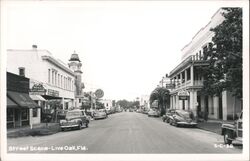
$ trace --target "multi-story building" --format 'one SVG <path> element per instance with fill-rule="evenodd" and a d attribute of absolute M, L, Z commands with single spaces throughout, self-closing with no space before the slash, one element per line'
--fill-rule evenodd
<path fill-rule="evenodd" d="M 42 108 L 49 108 L 49 105 L 45 104 L 43 99 L 48 100 L 60 100 L 62 105 L 63 109 L 67 109 L 74 106 L 75 92 L 74 94 L 75 88 L 75 73 L 65 64 L 61 61 L 53 57 L 49 51 L 45 50 L 38 50 L 36 45 L 33 45 L 33 48 L 29 50 L 19 50 L 11 49 L 7 50 L 7 71 L 19 75 L 24 76 L 30 79 L 30 87 L 31 91 L 30 94 L 33 99 L 38 101 L 43 102 Z"/>
<path fill-rule="evenodd" d="M 73 106 L 80 108 L 78 107 L 82 107 L 85 98 L 84 97 L 82 89 L 84 88 L 84 83 L 82 83 L 82 69 L 81 71 L 82 64 L 79 58 L 77 53 L 74 50 L 74 52 L 71 56 L 69 60 L 69 61 L 68 65 L 71 70 L 74 71 L 75 75 L 75 85 L 74 89 L 75 93 L 75 105 Z"/>
<path fill-rule="evenodd" d="M 206 116 L 203 114 L 207 114 L 208 118 L 220 119 L 227 120 L 233 118 L 233 115 L 241 110 L 241 101 L 237 99 L 233 104 L 233 97 L 231 93 L 227 91 L 223 91 L 219 96 L 213 96 L 203 95 L 201 92 L 203 85 L 204 78 L 202 73 L 199 70 L 200 67 L 208 65 L 207 60 L 203 52 L 208 48 L 208 45 L 212 42 L 212 38 L 214 34 L 210 29 L 215 27 L 221 23 L 225 19 L 221 14 L 222 10 L 220 8 L 213 16 L 210 22 L 195 35 L 190 43 L 185 46 L 182 51 L 181 63 L 174 68 L 169 74 L 170 79 L 172 84 L 174 84 L 174 89 L 171 89 L 170 108 L 182 109 L 189 110 L 193 111 L 195 115 L 202 116 Z"/>

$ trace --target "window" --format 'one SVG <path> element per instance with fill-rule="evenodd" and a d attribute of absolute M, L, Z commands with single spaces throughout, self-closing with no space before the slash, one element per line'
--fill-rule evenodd
<path fill-rule="evenodd" d="M 57 85 L 57 72 L 55 72 L 55 85 Z"/>
<path fill-rule="evenodd" d="M 52 69 L 52 84 L 54 84 L 54 71 Z"/>
<path fill-rule="evenodd" d="M 23 109 L 21 112 L 21 119 L 24 120 L 28 120 L 28 110 L 27 109 Z"/>
<path fill-rule="evenodd" d="M 50 78 L 51 80 L 50 75 L 50 69 L 48 69 L 48 83 L 50 83 Z"/>
<path fill-rule="evenodd" d="M 58 87 L 60 87 L 60 74 L 58 74 Z"/>
<path fill-rule="evenodd" d="M 19 67 L 19 74 L 20 76 L 24 76 L 25 78 L 25 68 L 23 67 Z"/>
<path fill-rule="evenodd" d="M 39 115 L 37 114 L 38 112 L 37 108 L 34 108 L 32 109 L 33 115 L 31 116 L 36 117 Z"/>
<path fill-rule="evenodd" d="M 81 103 L 81 99 L 79 99 L 79 103 Z"/>
<path fill-rule="evenodd" d="M 63 88 L 63 76 L 61 74 L 61 88 Z"/>

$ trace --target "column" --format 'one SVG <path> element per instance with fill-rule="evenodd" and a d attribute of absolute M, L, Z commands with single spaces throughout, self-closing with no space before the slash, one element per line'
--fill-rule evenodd
<path fill-rule="evenodd" d="M 62 97 L 62 100 L 63 110 L 65 110 L 64 97 Z"/>
<path fill-rule="evenodd" d="M 213 99 L 213 103 L 214 113 L 215 119 L 218 119 L 219 117 L 219 97 L 218 96 L 214 96 Z"/>
<path fill-rule="evenodd" d="M 194 71 L 193 67 L 194 69 L 193 65 L 191 65 L 190 70 L 190 76 L 191 86 L 195 85 L 194 84 Z"/>
<path fill-rule="evenodd" d="M 228 112 L 227 110 L 229 105 L 230 107 L 230 104 L 227 104 L 228 100 L 227 93 L 227 91 L 223 91 L 222 94 L 222 102 L 223 116 L 223 120 L 227 120 L 227 116 Z"/>
<path fill-rule="evenodd" d="M 180 96 L 176 95 L 176 109 L 179 109 L 179 97 Z"/>
<path fill-rule="evenodd" d="M 197 115 L 197 103 L 198 105 L 197 98 L 197 91 L 193 90 L 191 90 L 190 93 L 190 110 L 193 111 L 194 116 L 196 117 Z"/>
<path fill-rule="evenodd" d="M 187 68 L 185 71 L 185 85 L 187 82 Z"/>

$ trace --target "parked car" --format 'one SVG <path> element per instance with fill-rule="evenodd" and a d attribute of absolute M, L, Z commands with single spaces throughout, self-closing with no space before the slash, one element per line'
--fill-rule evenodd
<path fill-rule="evenodd" d="M 171 111 L 171 113 L 169 113 L 168 117 L 168 121 L 170 125 L 179 126 L 187 126 L 196 127 L 197 125 L 197 124 L 194 120 L 192 112 L 183 110 L 173 110 L 175 111 Z"/>
<path fill-rule="evenodd" d="M 103 119 L 108 117 L 107 113 L 106 113 L 105 109 L 101 109 L 94 111 L 93 116 L 93 117 L 95 120 L 98 119 Z"/>
<path fill-rule="evenodd" d="M 233 141 L 239 141 L 237 142 L 242 143 L 242 134 L 243 130 L 242 129 L 242 122 L 243 114 L 242 111 L 239 117 L 235 122 L 234 120 L 234 124 L 227 123 L 223 123 L 221 129 L 222 127 L 222 133 L 221 133 L 224 137 L 224 143 L 227 144 L 232 144 Z"/>
<path fill-rule="evenodd" d="M 66 119 L 60 120 L 60 126 L 62 131 L 64 131 L 66 129 L 71 129 L 76 128 L 80 130 L 83 125 L 88 128 L 89 120 L 85 112 L 83 111 L 85 110 L 78 110 L 78 109 L 76 110 L 68 111 L 66 114 Z"/>
<path fill-rule="evenodd" d="M 168 109 L 165 115 L 162 116 L 163 123 L 164 122 L 165 122 L 169 123 L 170 117 L 171 116 L 174 114 L 175 110 L 176 109 Z"/>
<path fill-rule="evenodd" d="M 148 117 L 152 117 L 150 116 L 155 117 L 159 117 L 160 115 L 160 114 L 159 110 L 154 109 L 150 109 L 148 112 Z"/>

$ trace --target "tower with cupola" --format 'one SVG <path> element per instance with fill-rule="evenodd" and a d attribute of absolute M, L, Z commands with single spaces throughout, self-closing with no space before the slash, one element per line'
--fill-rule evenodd
<path fill-rule="evenodd" d="M 77 104 L 76 104 L 77 108 L 79 105 L 77 105 L 81 101 L 77 100 L 80 99 L 80 98 L 82 94 L 82 89 L 84 88 L 84 84 L 82 82 L 82 73 L 83 73 L 81 68 L 82 66 L 82 64 L 77 53 L 74 50 L 74 52 L 71 56 L 69 60 L 69 61 L 68 65 L 71 70 L 75 73 L 75 94 Z"/>

